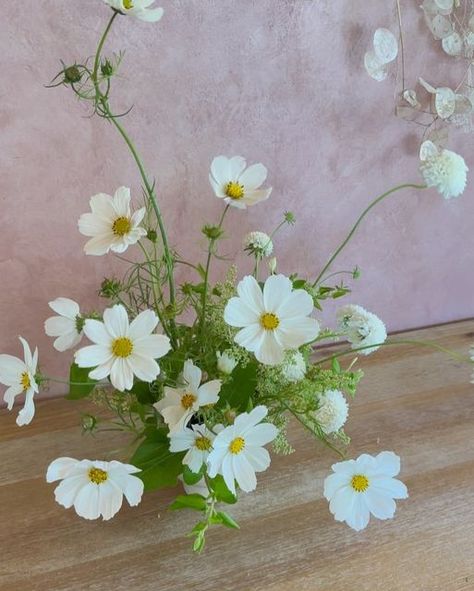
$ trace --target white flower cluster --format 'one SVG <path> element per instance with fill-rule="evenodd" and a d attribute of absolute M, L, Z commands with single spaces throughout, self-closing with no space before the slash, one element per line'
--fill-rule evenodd
<path fill-rule="evenodd" d="M 329 435 L 338 432 L 344 425 L 348 416 L 348 404 L 342 392 L 338 390 L 327 390 L 321 395 L 319 400 L 320 404 L 319 408 L 315 413 L 315 417 L 325 434 Z"/>
<path fill-rule="evenodd" d="M 270 237 L 266 233 L 258 231 L 254 231 L 249 233 L 245 236 L 243 244 L 245 250 L 259 257 L 268 257 L 272 254 L 273 250 L 273 243 Z"/>
<path fill-rule="evenodd" d="M 420 155 L 421 161 L 420 170 L 428 187 L 434 187 L 446 199 L 458 196 L 462 194 L 466 186 L 468 168 L 463 158 L 459 155 L 446 149 L 439 150 L 432 141 L 427 141 L 422 144 L 420 151 Z"/>
<path fill-rule="evenodd" d="M 374 314 L 357 305 L 347 305 L 340 308 L 337 313 L 338 328 L 347 338 L 352 345 L 353 349 L 360 350 L 360 353 L 367 355 L 377 350 L 381 344 L 385 342 L 387 335 L 385 326 L 381 319 Z"/>

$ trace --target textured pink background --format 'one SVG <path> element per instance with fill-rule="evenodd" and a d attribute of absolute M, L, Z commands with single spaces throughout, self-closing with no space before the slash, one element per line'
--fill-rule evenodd
<path fill-rule="evenodd" d="M 136 105 L 125 123 L 156 180 L 172 243 L 183 256 L 202 262 L 204 245 L 199 232 L 202 222 L 217 220 L 222 204 L 212 195 L 207 178 L 210 161 L 216 154 L 243 155 L 251 162 L 261 161 L 269 168 L 269 182 L 274 188 L 270 201 L 245 212 L 231 211 L 227 228 L 236 231 L 224 245 L 225 253 L 237 253 L 242 233 L 251 229 L 272 230 L 287 208 L 297 215 L 297 227 L 284 229 L 276 240 L 280 271 L 315 275 L 365 205 L 379 193 L 400 182 L 417 181 L 419 129 L 393 117 L 394 75 L 382 84 L 370 80 L 361 67 L 375 28 L 386 25 L 396 32 L 394 2 L 327 0 L 162 0 L 166 16 L 156 25 L 119 17 L 106 50 L 127 49 L 120 80 L 116 84 L 115 105 L 120 109 Z M 51 375 L 63 375 L 70 356 L 57 354 L 43 332 L 43 321 L 49 314 L 48 301 L 60 295 L 73 297 L 85 307 L 102 304 L 95 295 L 100 280 L 115 266 L 113 257 L 96 258 L 83 255 L 84 238 L 76 230 L 77 217 L 88 208 L 88 197 L 99 191 L 112 193 L 119 184 L 129 185 L 137 196 L 141 190 L 137 171 L 114 130 L 102 120 L 87 117 L 89 111 L 65 89 L 47 90 L 43 86 L 58 70 L 60 58 L 69 63 L 92 54 L 110 11 L 100 0 L 54 1 L 25 0 L 2 5 L 0 48 L 2 86 L 0 108 L 0 196 L 1 200 L 0 267 L 3 288 L 0 300 L 0 350 L 19 353 L 18 333 L 40 346 L 41 366 Z M 352 300 L 379 314 L 393 330 L 458 319 L 473 315 L 474 208 L 472 182 L 461 199 L 446 202 L 434 191 L 396 196 L 372 213 L 338 263 L 339 270 L 359 265 L 363 276 L 355 285 Z M 415 0 L 404 0 L 410 83 L 420 74 L 434 84 L 449 83 L 449 65 L 428 34 Z M 457 133 L 450 145 L 463 153 L 472 168 L 472 137 Z M 241 273 L 249 269 L 249 262 L 243 258 Z"/>

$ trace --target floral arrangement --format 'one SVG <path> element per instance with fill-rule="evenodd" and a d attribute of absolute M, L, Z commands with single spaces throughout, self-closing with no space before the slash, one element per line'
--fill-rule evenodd
<path fill-rule="evenodd" d="M 282 226 L 296 223 L 293 213 L 285 211 L 280 225 L 269 234 L 257 230 L 244 237 L 243 248 L 253 260 L 253 273 L 240 278 L 234 265 L 219 283 L 210 283 L 210 268 L 224 233 L 227 215 L 239 216 L 270 198 L 272 189 L 266 185 L 267 169 L 260 163 L 248 165 L 242 156 L 217 156 L 210 165 L 210 188 L 223 207 L 217 223 L 203 225 L 202 232 L 207 241 L 206 261 L 184 261 L 171 245 L 153 182 L 122 122 L 125 114 L 114 111 L 110 94 L 124 55 L 103 56 L 109 30 L 118 19 L 135 17 L 148 22 L 159 22 L 164 10 L 152 7 L 153 0 L 103 0 L 113 10 L 92 60 L 63 67 L 50 86 L 67 87 L 97 115 L 115 128 L 128 147 L 142 181 L 143 196 L 131 196 L 129 188 L 121 186 L 111 195 L 100 192 L 90 198 L 90 211 L 80 216 L 78 231 L 88 238 L 83 249 L 88 256 L 137 251 L 123 279 L 104 279 L 99 292 L 108 302 L 102 311 L 85 311 L 73 300 L 61 296 L 48 304 L 55 314 L 46 320 L 45 329 L 59 352 L 76 348 L 69 375 L 69 399 L 89 398 L 97 407 L 97 413 L 83 415 L 83 430 L 93 432 L 111 423 L 133 437 L 134 451 L 127 463 L 60 457 L 47 468 L 47 482 L 60 481 L 55 490 L 55 501 L 86 519 L 110 519 L 120 510 L 124 496 L 131 506 L 139 504 L 144 491 L 176 486 L 180 479 L 185 490 L 174 499 L 171 509 L 192 509 L 201 516 L 190 532 L 195 552 L 203 550 L 207 530 L 215 524 L 238 529 L 238 524 L 221 506 L 236 503 L 239 494 L 255 490 L 258 474 L 270 466 L 269 444 L 275 453 L 290 454 L 293 450 L 287 439 L 288 420 L 292 416 L 314 437 L 343 457 L 349 440 L 343 429 L 348 416 L 348 399 L 354 396 L 363 371 L 356 369 L 357 355 L 369 355 L 388 342 L 384 322 L 359 305 L 347 304 L 338 309 L 335 328 L 322 327 L 316 317 L 326 300 L 349 296 L 350 288 L 342 281 L 335 283 L 330 268 L 372 207 L 399 190 L 435 188 L 446 198 L 456 197 L 465 189 L 467 168 L 461 155 L 425 142 L 420 170 L 424 183 L 404 183 L 377 197 L 363 212 L 316 279 L 280 272 L 273 254 L 273 237 Z M 394 452 L 384 451 L 374 457 L 367 455 L 334 464 L 324 484 L 324 494 L 336 519 L 359 531 L 367 526 L 370 516 L 385 520 L 395 515 L 395 500 L 408 497 L 406 486 L 398 479 L 400 460 Z M 8 387 L 3 398 L 11 411 L 17 395 L 25 394 L 25 402 L 17 417 L 17 425 L 29 425 L 35 414 L 34 397 L 51 378 L 38 369 L 38 355 L 21 336 L 23 358 L 0 354 L 0 382 Z M 396 56 L 396 38 L 384 31 L 374 37 L 374 52 L 366 61 L 366 67 L 382 71 Z M 350 344 L 326 357 L 317 352 L 319 345 L 344 340 Z M 190 268 L 194 279 L 177 286 L 175 269 L 183 264 Z M 356 267 L 350 276 L 356 280 L 360 273 Z M 338 360 L 352 357 L 347 366 Z"/>

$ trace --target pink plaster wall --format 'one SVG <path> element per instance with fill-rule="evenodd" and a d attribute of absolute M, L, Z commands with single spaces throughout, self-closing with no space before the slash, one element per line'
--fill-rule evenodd
<path fill-rule="evenodd" d="M 274 191 L 269 202 L 244 213 L 232 210 L 227 228 L 237 231 L 225 244 L 226 253 L 237 252 L 241 233 L 253 229 L 271 231 L 287 208 L 295 212 L 298 222 L 295 229 L 286 229 L 275 239 L 281 272 L 316 273 L 364 206 L 377 194 L 399 182 L 417 181 L 418 128 L 393 117 L 394 78 L 378 84 L 367 77 L 361 64 L 376 27 L 396 27 L 393 3 L 363 0 L 162 0 L 166 15 L 157 26 L 121 17 L 112 33 L 107 50 L 127 49 L 116 99 L 119 108 L 136 105 L 126 122 L 156 180 L 172 242 L 185 256 L 202 261 L 204 244 L 199 231 L 202 222 L 216 220 L 222 205 L 212 194 L 207 179 L 210 160 L 220 153 L 265 162 Z M 123 183 L 139 193 L 139 175 L 112 127 L 95 118 L 64 89 L 48 90 L 43 87 L 58 69 L 60 57 L 67 63 L 91 54 L 110 11 L 100 0 L 21 1 L 2 5 L 1 37 L 0 164 L 1 231 L 0 236 L 0 350 L 19 353 L 18 333 L 39 345 L 42 366 L 51 374 L 62 375 L 70 356 L 57 354 L 43 332 L 42 323 L 49 314 L 48 301 L 60 295 L 69 296 L 88 306 L 97 305 L 96 290 L 103 276 L 111 273 L 113 257 L 99 259 L 82 255 L 84 240 L 75 229 L 78 216 L 88 209 L 88 197 L 98 191 L 110 192 Z M 473 316 L 474 216 L 473 180 L 462 198 L 446 202 L 434 191 L 396 196 L 373 213 L 339 261 L 339 268 L 361 267 L 362 275 L 351 299 L 382 316 L 391 331 Z M 404 0 L 410 81 L 421 75 L 436 84 L 449 83 L 449 65 L 428 35 L 416 0 Z M 473 138 L 458 133 L 452 144 L 474 169 Z M 250 268 L 244 258 L 241 271 Z"/>

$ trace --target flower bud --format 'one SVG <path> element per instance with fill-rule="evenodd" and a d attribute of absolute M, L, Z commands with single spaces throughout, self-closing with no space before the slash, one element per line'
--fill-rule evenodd
<path fill-rule="evenodd" d="M 77 65 L 73 65 L 65 68 L 63 72 L 64 76 L 64 82 L 68 84 L 72 84 L 80 82 L 82 75 Z"/>

